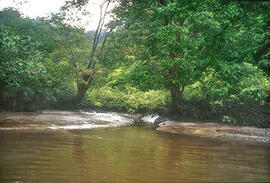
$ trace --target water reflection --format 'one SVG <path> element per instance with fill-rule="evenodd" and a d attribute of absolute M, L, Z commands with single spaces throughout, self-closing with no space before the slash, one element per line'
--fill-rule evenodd
<path fill-rule="evenodd" d="M 157 133 L 150 128 L 146 127 L 124 127 L 122 128 L 98 129 L 94 130 L 52 131 L 1 131 L 0 136 L 0 182 L 51 182 L 55 183 L 64 182 L 72 182 L 81 183 L 85 182 L 110 183 L 117 183 L 122 182 L 126 183 L 177 182 L 249 182 L 270 181 L 270 151 L 269 147 L 263 146 L 249 145 L 241 144 L 237 142 L 233 143 L 182 136 Z"/>

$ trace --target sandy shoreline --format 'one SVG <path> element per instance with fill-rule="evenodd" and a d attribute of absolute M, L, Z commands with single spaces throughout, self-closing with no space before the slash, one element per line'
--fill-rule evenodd
<path fill-rule="evenodd" d="M 259 142 L 266 143 L 270 144 L 270 128 L 260 128 L 244 126 L 234 126 L 225 124 L 215 123 L 203 123 L 197 122 L 199 123 L 189 122 L 182 122 L 166 121 L 164 122 L 159 124 L 159 126 L 156 130 L 161 132 L 172 133 L 187 135 L 202 137 L 215 138 L 219 139 L 232 140 L 237 140 L 255 142 Z"/>

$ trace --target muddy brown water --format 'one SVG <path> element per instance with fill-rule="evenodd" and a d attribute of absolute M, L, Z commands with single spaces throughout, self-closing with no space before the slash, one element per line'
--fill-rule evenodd
<path fill-rule="evenodd" d="M 45 128 L 26 129 L 10 128 L 6 130 L 0 130 L 0 183 L 26 183 L 30 182 L 67 183 L 144 183 L 195 182 L 265 182 L 270 181 L 270 147 L 266 145 L 246 144 L 236 141 L 227 142 L 218 140 L 161 133 L 156 131 L 149 125 L 142 126 L 114 126 L 107 128 L 97 128 L 87 129 L 75 128 L 43 129 Z"/>

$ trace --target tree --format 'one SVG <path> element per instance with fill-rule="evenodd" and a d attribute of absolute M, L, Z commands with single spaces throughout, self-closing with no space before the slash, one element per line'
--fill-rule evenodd
<path fill-rule="evenodd" d="M 0 25 L 0 104 L 8 106 L 10 101 L 10 105 L 15 108 L 19 102 L 24 100 L 26 98 L 32 98 L 34 101 L 38 98 L 42 98 L 42 88 L 46 88 L 47 82 L 45 78 L 46 70 L 42 63 L 43 59 L 43 55 L 37 48 L 37 44 L 31 40 L 31 37 L 24 36 L 13 34 L 9 31 L 7 27 Z"/>
<path fill-rule="evenodd" d="M 75 96 L 71 99 L 71 103 L 77 103 L 81 102 L 86 93 L 88 89 L 92 84 L 98 69 L 97 66 L 99 62 L 99 55 L 102 51 L 106 42 L 108 36 L 111 32 L 113 28 L 111 27 L 108 31 L 104 33 L 105 19 L 107 15 L 107 11 L 111 1 L 104 1 L 100 6 L 100 15 L 98 25 L 93 37 L 93 40 L 86 45 L 84 45 L 84 49 L 92 50 L 87 52 L 90 54 L 86 54 L 83 60 L 78 59 L 80 45 L 78 44 L 78 40 L 82 40 L 80 35 L 85 35 L 83 28 L 76 28 L 70 24 L 73 17 L 68 13 L 75 14 L 71 12 L 79 10 L 82 11 L 82 7 L 86 5 L 88 1 L 84 0 L 76 1 L 66 1 L 66 5 L 62 7 L 61 12 L 53 16 L 52 21 L 55 25 L 59 27 L 60 32 L 60 36 L 62 40 L 63 45 L 67 48 L 67 53 L 69 60 L 74 66 L 77 70 L 76 78 L 77 92 Z M 78 35 L 74 35 L 77 30 Z M 87 43 L 84 40 L 83 43 Z M 102 34 L 104 36 L 102 39 Z M 75 17 L 77 19 L 79 17 Z"/>
<path fill-rule="evenodd" d="M 157 1 L 151 0 L 118 0 L 119 5 L 114 9 L 115 21 L 122 23 L 126 29 L 133 31 L 133 35 L 137 40 L 137 44 L 144 46 L 149 56 L 148 60 L 153 60 L 159 64 L 159 72 L 163 82 L 162 84 L 170 91 L 173 109 L 178 112 L 183 102 L 182 95 L 185 87 L 199 80 L 202 72 L 209 67 L 213 67 L 218 72 L 226 72 L 222 66 L 247 62 L 253 62 L 253 56 L 261 40 L 262 27 L 264 23 L 260 14 L 245 12 L 244 2 L 230 2 L 218 0 L 212 1 L 207 0 L 199 1 L 169 0 L 161 0 Z M 231 76 L 226 79 L 231 80 L 236 75 L 232 73 Z"/>
<path fill-rule="evenodd" d="M 31 37 L 32 41 L 33 41 L 39 44 L 37 44 L 37 49 L 47 55 L 51 53 L 57 46 L 57 42 L 55 41 L 57 34 L 56 36 L 56 31 L 52 25 L 47 22 L 45 18 L 41 18 L 39 17 L 35 19 L 32 19 L 28 17 L 23 17 L 19 11 L 13 8 L 8 8 L 1 11 L 0 12 L 0 24 L 5 25 L 3 26 L 9 27 L 9 31 L 13 32 L 14 34 L 27 36 Z"/>

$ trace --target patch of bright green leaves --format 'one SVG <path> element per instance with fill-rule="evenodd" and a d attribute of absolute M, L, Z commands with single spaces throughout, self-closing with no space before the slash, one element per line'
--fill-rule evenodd
<path fill-rule="evenodd" d="M 141 91 L 135 88 L 128 86 L 122 91 L 117 88 L 107 87 L 109 86 L 105 86 L 98 89 L 93 89 L 88 92 L 85 103 L 86 102 L 87 105 L 91 105 L 96 107 L 100 107 L 112 109 L 121 109 L 130 113 L 150 111 L 157 111 L 163 109 L 167 105 L 168 97 L 168 92 L 160 90 L 150 90 L 146 92 Z"/>
<path fill-rule="evenodd" d="M 251 64 L 247 63 L 243 63 L 241 66 L 237 65 L 233 66 L 227 66 L 230 68 L 225 72 L 224 70 L 221 74 L 212 68 L 207 68 L 206 71 L 202 75 L 201 79 L 195 83 L 187 87 L 184 92 L 184 98 L 187 100 L 204 100 L 208 101 L 213 105 L 222 105 L 223 101 L 232 101 L 241 103 L 247 101 L 255 101 L 263 103 L 269 94 L 270 88 L 270 81 L 265 74 L 259 69 Z"/>

